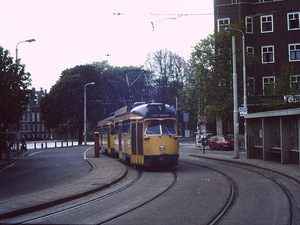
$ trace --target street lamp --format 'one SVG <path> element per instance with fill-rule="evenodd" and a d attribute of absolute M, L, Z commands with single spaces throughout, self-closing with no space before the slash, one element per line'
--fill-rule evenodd
<path fill-rule="evenodd" d="M 246 81 L 247 83 L 246 76 L 246 64 L 245 47 L 245 36 L 243 31 L 238 29 L 228 27 L 226 28 L 225 29 L 225 30 L 230 32 L 233 31 L 237 31 L 242 33 L 242 42 L 243 58 L 243 89 L 244 93 L 243 98 L 243 102 L 245 109 L 247 106 L 247 88 Z"/>
<path fill-rule="evenodd" d="M 26 42 L 30 43 L 36 41 L 35 39 L 27 39 L 29 40 L 25 40 L 17 43 L 16 48 L 16 64 L 17 68 L 16 69 L 16 73 L 18 73 L 18 45 L 21 43 Z M 19 153 L 19 148 L 20 132 L 20 121 L 18 121 L 17 124 L 17 128 L 16 132 L 17 138 L 17 153 Z"/>
<path fill-rule="evenodd" d="M 232 55 L 233 67 L 233 94 L 234 108 L 233 112 L 234 120 L 233 124 L 234 128 L 234 158 L 237 159 L 239 158 L 239 131 L 238 112 L 238 96 L 237 85 L 238 87 L 236 68 L 236 49 L 235 36 L 232 36 L 232 51 L 233 57 Z"/>
<path fill-rule="evenodd" d="M 21 43 L 26 42 L 30 43 L 36 41 L 35 39 L 29 39 L 27 40 L 22 41 L 18 43 L 17 42 L 16 49 L 16 62 L 18 59 L 18 45 Z"/>
<path fill-rule="evenodd" d="M 85 84 L 84 89 L 84 140 L 86 146 L 87 140 L 87 122 L 86 107 L 86 87 L 89 85 L 95 85 L 95 82 L 93 82 Z"/>
<path fill-rule="evenodd" d="M 237 31 L 242 33 L 242 40 L 243 64 L 243 96 L 244 112 L 248 113 L 247 106 L 247 86 L 246 69 L 246 63 L 245 46 L 245 36 L 243 31 L 238 29 L 227 27 L 226 26 L 225 30 L 230 32 L 233 31 Z M 247 152 L 247 139 L 246 130 L 245 128 L 244 137 L 244 141 L 245 149 Z M 244 126 L 246 129 L 246 120 L 244 120 Z"/>

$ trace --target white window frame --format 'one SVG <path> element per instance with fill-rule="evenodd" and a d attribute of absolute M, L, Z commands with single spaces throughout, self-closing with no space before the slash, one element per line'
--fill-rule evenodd
<path fill-rule="evenodd" d="M 292 43 L 294 44 L 290 44 L 288 45 L 289 55 L 289 61 L 292 62 L 300 61 L 300 43 Z M 295 53 L 293 54 L 294 56 L 295 57 L 290 57 L 292 56 L 292 53 Z"/>
<path fill-rule="evenodd" d="M 223 31 L 224 31 L 226 27 L 230 24 L 230 18 L 222 18 L 217 20 L 217 24 L 218 32 Z M 222 24 L 220 23 L 221 21 L 222 23 Z M 229 23 L 226 23 L 227 22 Z"/>
<path fill-rule="evenodd" d="M 264 64 L 271 63 L 275 63 L 275 53 L 274 46 L 272 45 L 268 45 L 270 46 L 263 46 L 261 47 L 261 51 L 262 63 Z M 265 54 L 272 55 L 272 60 L 266 61 L 264 59 Z M 269 56 L 268 58 L 270 58 Z"/>
<path fill-rule="evenodd" d="M 290 87 L 292 88 L 296 86 L 295 90 L 298 90 L 299 92 L 300 88 L 300 75 L 298 74 L 296 75 L 294 75 L 290 76 Z"/>
<path fill-rule="evenodd" d="M 246 16 L 245 19 L 246 29 L 246 33 L 251 34 L 253 34 L 253 17 L 249 16 Z"/>
<path fill-rule="evenodd" d="M 30 120 L 30 113 L 24 113 L 24 120 L 25 122 L 29 122 Z"/>
<path fill-rule="evenodd" d="M 254 57 L 254 47 L 248 46 L 246 46 L 246 54 L 250 56 Z"/>
<path fill-rule="evenodd" d="M 275 84 L 276 80 L 275 76 L 264 76 L 262 77 L 263 91 L 263 95 L 267 95 L 267 93 L 265 91 L 266 88 L 264 87 L 271 85 L 269 86 L 273 85 L 274 90 L 275 88 Z M 268 82 L 265 82 L 266 81 Z"/>
<path fill-rule="evenodd" d="M 293 13 L 288 13 L 287 16 L 287 22 L 288 30 L 300 30 L 300 12 L 291 12 Z M 295 23 L 298 23 L 298 27 L 294 28 L 291 28 L 291 23 L 289 23 L 293 20 L 297 21 L 297 20 L 299 21 Z M 297 17 L 299 18 L 296 18 Z"/>
<path fill-rule="evenodd" d="M 264 16 L 260 16 L 261 29 L 261 33 L 270 33 L 274 31 L 273 15 L 262 15 Z M 264 26 L 262 25 L 266 24 L 270 24 L 269 23 L 271 24 L 271 30 L 268 30 L 264 31 L 263 28 Z"/>

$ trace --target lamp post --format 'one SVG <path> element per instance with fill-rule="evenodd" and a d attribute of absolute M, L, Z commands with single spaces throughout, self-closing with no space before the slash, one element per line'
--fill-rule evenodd
<path fill-rule="evenodd" d="M 86 87 L 89 85 L 95 85 L 95 82 L 93 82 L 85 84 L 84 89 L 84 142 L 86 146 L 87 140 L 87 121 L 86 106 Z"/>
<path fill-rule="evenodd" d="M 238 96 L 237 85 L 238 87 L 236 68 L 236 51 L 235 36 L 232 36 L 232 48 L 233 60 L 232 58 L 233 64 L 233 95 L 234 107 L 233 114 L 234 120 L 233 124 L 234 128 L 234 158 L 237 159 L 239 158 L 239 131 L 238 112 Z"/>
<path fill-rule="evenodd" d="M 16 49 L 16 63 L 18 59 L 18 45 L 21 43 L 26 42 L 30 43 L 36 41 L 35 39 L 30 39 L 22 41 L 18 43 L 17 42 Z"/>
<path fill-rule="evenodd" d="M 36 41 L 35 39 L 27 39 L 29 40 L 25 40 L 17 43 L 16 48 L 16 64 L 17 68 L 16 69 L 16 73 L 18 73 L 18 64 L 19 66 L 18 61 L 18 45 L 21 43 L 26 42 L 30 43 Z M 16 132 L 17 138 L 17 153 L 19 153 L 19 148 L 20 132 L 20 121 L 18 121 L 17 124 L 17 128 Z"/>
<path fill-rule="evenodd" d="M 238 29 L 228 27 L 224 29 L 229 32 L 233 31 L 237 31 L 242 33 L 242 43 L 243 61 L 243 102 L 246 114 L 248 112 L 247 107 L 247 86 L 246 69 L 246 65 L 245 42 L 245 36 L 243 31 Z M 245 128 L 244 137 L 244 141 L 245 149 L 247 152 L 247 137 L 246 130 Z M 246 129 L 246 120 L 244 120 L 244 126 Z"/>
<path fill-rule="evenodd" d="M 243 98 L 243 102 L 245 109 L 247 106 L 247 88 L 246 71 L 246 64 L 245 47 L 245 37 L 244 32 L 238 29 L 228 27 L 226 28 L 225 29 L 225 30 L 230 32 L 233 31 L 237 31 L 242 33 L 242 41 L 243 63 L 243 95 L 244 93 Z"/>

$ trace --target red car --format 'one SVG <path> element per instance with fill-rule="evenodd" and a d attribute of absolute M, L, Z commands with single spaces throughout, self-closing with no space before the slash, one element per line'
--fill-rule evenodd
<path fill-rule="evenodd" d="M 218 149 L 223 150 L 227 149 L 230 150 L 234 149 L 234 140 L 232 136 L 212 136 L 210 140 L 210 149 Z"/>

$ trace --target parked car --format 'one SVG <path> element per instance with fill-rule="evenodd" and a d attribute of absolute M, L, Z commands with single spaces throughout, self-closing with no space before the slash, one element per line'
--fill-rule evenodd
<path fill-rule="evenodd" d="M 225 149 L 229 150 L 233 150 L 234 146 L 234 140 L 232 136 L 214 136 L 210 138 L 210 149 L 216 149 L 225 150 Z"/>

